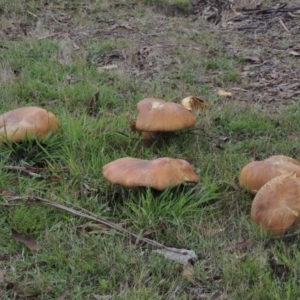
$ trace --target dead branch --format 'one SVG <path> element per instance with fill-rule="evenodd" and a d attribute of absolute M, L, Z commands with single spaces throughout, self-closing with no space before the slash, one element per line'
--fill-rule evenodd
<path fill-rule="evenodd" d="M 264 9 L 243 9 L 241 10 L 242 14 L 246 15 L 250 15 L 267 14 L 284 13 L 296 11 L 300 9 L 300 6 L 296 6 L 288 8 L 286 8 L 287 4 L 285 3 L 283 3 L 279 5 L 280 6 Z"/>
<path fill-rule="evenodd" d="M 65 172 L 69 172 L 69 169 L 67 168 L 55 169 L 51 170 L 42 168 L 30 167 L 12 166 L 3 166 L 2 169 L 3 170 L 13 171 L 20 172 L 26 175 L 28 175 L 32 177 L 44 179 L 50 179 L 52 178 L 47 175 L 37 174 L 39 173 L 43 173 L 54 172 L 58 173 Z"/>
<path fill-rule="evenodd" d="M 140 241 L 144 242 L 155 247 L 167 249 L 167 250 L 177 252 L 177 251 L 153 240 L 143 237 L 133 233 L 122 227 L 112 222 L 106 220 L 102 218 L 92 216 L 89 212 L 85 213 L 65 206 L 55 202 L 52 202 L 46 199 L 37 196 L 23 197 L 14 196 L 12 197 L 7 197 L 6 200 L 11 201 L 16 201 L 25 200 L 25 203 L 36 203 L 45 205 L 57 208 L 61 210 L 66 211 L 74 215 L 91 220 L 97 222 L 117 231 L 135 238 L 137 243 Z"/>
<path fill-rule="evenodd" d="M 273 236 L 268 239 L 272 240 L 277 240 L 291 238 L 296 237 L 300 235 L 300 231 L 296 231 L 296 232 L 288 234 L 281 236 Z"/>

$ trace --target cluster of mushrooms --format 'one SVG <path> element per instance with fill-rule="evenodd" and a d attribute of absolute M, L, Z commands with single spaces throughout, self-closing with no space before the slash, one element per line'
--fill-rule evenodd
<path fill-rule="evenodd" d="M 103 167 L 103 175 L 109 181 L 127 188 L 144 187 L 149 187 L 161 191 L 174 186 L 187 182 L 198 183 L 198 177 L 188 162 L 184 160 L 165 157 L 156 159 L 150 161 L 129 157 L 125 157 L 112 162 Z M 154 98 L 144 99 L 138 103 L 139 114 L 135 123 L 130 125 L 134 130 L 140 132 L 144 140 L 151 140 L 157 138 L 158 134 L 172 132 L 193 126 L 196 122 L 195 116 L 188 110 L 196 109 L 200 105 L 203 109 L 203 103 L 195 97 L 190 96 L 182 100 L 182 105 Z M 59 130 L 61 125 L 58 119 L 50 112 L 38 107 L 22 107 L 5 113 L 0 116 L 0 141 L 5 142 L 7 141 L 20 142 L 32 137 L 42 140 L 50 133 L 54 133 Z"/>
<path fill-rule="evenodd" d="M 188 162 L 182 159 L 177 159 L 166 157 L 150 160 L 145 160 L 129 157 L 125 157 L 114 161 L 104 166 L 103 167 L 103 176 L 109 181 L 114 184 L 118 184 L 126 188 L 147 187 L 162 191 L 168 188 L 176 186 L 186 182 L 195 183 L 199 181 L 198 177 Z M 137 103 L 138 111 L 137 120 L 130 125 L 132 129 L 141 133 L 144 141 L 154 141 L 159 135 L 169 133 L 191 127 L 196 123 L 196 117 L 189 111 L 198 106 L 204 105 L 196 98 L 191 96 L 182 100 L 182 105 L 154 98 L 147 98 Z"/>
<path fill-rule="evenodd" d="M 282 155 L 274 155 L 262 161 L 253 161 L 246 165 L 241 171 L 239 177 L 240 186 L 245 187 L 250 193 L 255 194 L 251 209 L 251 220 L 262 228 L 266 230 L 269 235 L 279 236 L 285 234 L 288 230 L 300 228 L 299 216 L 300 214 L 300 162 L 292 158 Z"/>
<path fill-rule="evenodd" d="M 300 228 L 300 162 L 283 155 L 276 155 L 262 161 L 252 161 L 241 170 L 239 177 L 240 186 L 245 187 L 250 193 L 255 194 L 251 209 L 251 220 L 267 231 L 271 235 L 282 235 L 292 228 Z M 161 191 L 187 182 L 196 183 L 200 180 L 188 162 L 184 160 L 165 157 L 152 160 L 145 160 L 129 157 L 124 157 L 104 165 L 102 171 L 104 178 L 110 182 L 127 188 L 148 187 Z M 206 106 L 202 101 L 191 96 L 182 100 L 182 105 L 154 98 L 148 98 L 139 102 L 137 106 L 139 111 L 136 122 L 131 124 L 132 129 L 141 133 L 143 139 L 147 141 L 156 139 L 158 135 L 172 132 L 193 126 L 196 122 L 196 117 L 189 111 L 202 109 Z M 24 107 L 9 111 L 0 116 L 0 142 L 12 141 L 18 143 L 32 136 L 42 141 L 50 133 L 55 133 L 61 126 L 59 121 L 50 111 L 37 107 Z"/>

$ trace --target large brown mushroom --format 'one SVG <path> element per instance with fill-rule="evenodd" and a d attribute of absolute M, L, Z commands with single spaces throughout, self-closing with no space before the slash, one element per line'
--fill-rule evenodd
<path fill-rule="evenodd" d="M 145 146 L 149 146 L 153 141 L 162 136 L 166 136 L 175 131 L 191 127 L 196 123 L 196 118 L 183 106 L 179 104 L 171 102 L 167 102 L 163 100 L 154 98 L 147 98 L 140 101 L 137 106 L 139 111 L 136 122 L 131 122 L 131 127 L 134 131 L 138 131 L 142 134 Z"/>
<path fill-rule="evenodd" d="M 196 122 L 195 117 L 184 107 L 176 103 L 171 102 L 167 102 L 163 100 L 154 98 L 146 98 L 138 103 L 138 107 L 139 113 L 137 117 L 136 124 L 136 129 L 141 131 L 152 132 L 171 132 L 187 128 L 193 126 Z"/>
<path fill-rule="evenodd" d="M 244 187 L 249 191 L 254 194 L 256 194 L 260 188 L 270 180 L 280 175 L 289 173 L 294 172 L 300 177 L 300 163 L 292 158 L 282 155 L 276 155 L 262 161 L 253 161 L 246 165 L 241 171 L 239 177 L 239 184 Z"/>
<path fill-rule="evenodd" d="M 127 188 L 144 187 L 149 187 L 161 191 L 174 186 L 187 182 L 191 182 L 198 183 L 198 177 L 195 173 L 190 165 L 187 161 L 180 159 L 164 158 L 160 158 L 152 160 L 144 160 L 128 157 L 124 158 L 118 159 L 104 166 L 102 172 L 105 178 L 112 183 L 120 185 Z"/>
<path fill-rule="evenodd" d="M 23 140 L 31 137 L 35 137 L 41 140 L 45 138 L 50 132 L 55 133 L 60 127 L 60 123 L 56 117 L 50 112 L 38 107 L 24 107 L 12 110 L 0 115 L 0 142 L 4 142 L 10 140 L 15 142 L 19 142 Z"/>
<path fill-rule="evenodd" d="M 299 228 L 300 202 L 300 178 L 294 173 L 279 175 L 266 183 L 257 193 L 252 204 L 251 213 L 251 220 L 263 228 L 267 230 L 268 234 L 273 235 L 283 235 L 289 228 Z"/>

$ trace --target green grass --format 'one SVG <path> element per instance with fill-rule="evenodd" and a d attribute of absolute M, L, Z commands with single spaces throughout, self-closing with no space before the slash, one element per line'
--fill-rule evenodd
<path fill-rule="evenodd" d="M 262 159 L 274 154 L 285 154 L 300 160 L 297 139 L 289 139 L 288 135 L 296 135 L 300 113 L 297 102 L 273 114 L 240 98 L 226 99 L 216 96 L 219 88 L 229 90 L 240 85 L 243 61 L 234 57 L 224 48 L 221 34 L 212 35 L 201 19 L 188 23 L 187 17 L 165 16 L 167 9 L 189 12 L 189 1 L 90 1 L 82 2 L 64 1 L 41 2 L 0 1 L 0 10 L 25 29 L 27 34 L 8 29 L 8 34 L 0 41 L 0 113 L 22 106 L 46 104 L 45 108 L 52 112 L 60 119 L 62 126 L 59 132 L 41 142 L 34 140 L 19 144 L 9 143 L 0 145 L 1 168 L 0 185 L 0 298 L 27 297 L 33 293 L 37 299 L 55 299 L 68 288 L 66 299 L 95 299 L 107 295 L 114 299 L 192 299 L 191 289 L 207 287 L 211 293 L 222 299 L 297 299 L 300 255 L 297 246 L 298 240 L 272 240 L 248 220 L 252 197 L 237 185 L 237 177 L 242 167 L 254 157 Z M 190 162 L 200 179 L 199 184 L 177 187 L 160 193 L 149 189 L 127 190 L 109 183 L 102 176 L 102 167 L 111 161 L 126 156 L 150 159 L 166 156 L 185 159 Z M 144 97 L 155 97 L 178 101 L 191 94 L 199 97 L 209 104 L 209 109 L 198 115 L 195 130 L 177 134 L 169 140 L 156 141 L 150 148 L 142 149 L 140 135 L 130 132 L 129 123 L 137 114 L 136 103 Z M 194 266 L 193 282 L 182 276 L 182 267 L 152 252 L 153 247 L 111 230 L 104 233 L 93 229 L 81 230 L 88 220 L 54 208 L 24 201 L 6 202 L 6 194 L 24 197 L 39 196 L 78 210 L 86 210 L 97 216 L 116 223 L 127 223 L 127 229 L 138 235 L 147 237 L 171 247 L 193 249 L 201 258 Z M 48 179 L 40 179 L 1 169 L 6 165 L 40 167 L 51 170 Z M 41 249 L 37 253 L 12 239 L 12 230 L 34 238 Z M 248 249 L 228 251 L 223 248 L 251 238 L 252 242 Z M 284 279 L 280 270 L 275 271 L 269 261 L 270 256 L 278 258 L 277 266 L 283 265 L 289 269 Z M 39 39 L 34 34 L 39 25 L 58 35 Z M 200 226 L 210 229 L 227 228 L 222 232 L 210 237 L 198 231 Z M 72 19 L 64 23 L 51 18 L 62 13 L 73 15 Z M 93 116 L 88 114 L 90 100 L 98 91 L 99 97 L 95 104 Z M 117 69 L 98 72 L 97 68 L 105 64 L 117 64 Z M 148 54 L 138 54 L 143 47 L 167 44 L 165 48 L 151 48 Z M 67 167 L 70 172 L 62 174 L 54 170 Z M 70 37 L 59 34 L 69 31 Z M 112 24 L 122 24 L 114 29 Z M 135 63 L 131 57 L 139 57 Z M 129 29 L 123 26 L 128 21 Z M 50 177 L 59 177 L 58 182 Z"/>

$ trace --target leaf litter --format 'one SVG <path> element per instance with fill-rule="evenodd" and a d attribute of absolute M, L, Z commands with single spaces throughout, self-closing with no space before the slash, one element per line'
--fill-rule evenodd
<path fill-rule="evenodd" d="M 33 251 L 39 251 L 40 249 L 37 244 L 34 238 L 30 236 L 24 236 L 20 234 L 15 230 L 12 229 L 12 236 L 15 241 L 20 242 L 26 246 L 29 249 Z"/>

